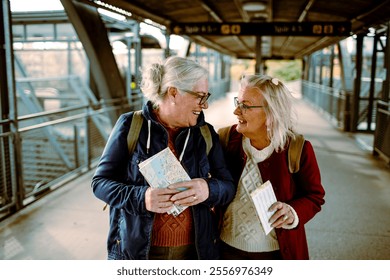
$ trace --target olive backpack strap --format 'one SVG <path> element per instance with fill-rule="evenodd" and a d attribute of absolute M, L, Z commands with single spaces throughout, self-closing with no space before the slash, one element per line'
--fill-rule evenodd
<path fill-rule="evenodd" d="M 129 154 L 132 154 L 135 148 L 142 125 L 143 121 L 142 110 L 137 110 L 139 111 L 134 111 L 133 117 L 130 126 L 129 132 L 127 136 L 127 141 Z M 107 209 L 108 203 L 103 207 L 103 211 Z"/>
<path fill-rule="evenodd" d="M 290 173 L 295 173 L 299 171 L 300 165 L 300 160 L 303 147 L 305 140 L 303 135 L 301 134 L 295 134 L 295 139 L 291 139 L 291 142 L 288 149 L 288 159 L 289 169 Z"/>
<path fill-rule="evenodd" d="M 230 131 L 232 126 L 228 126 L 218 129 L 218 131 L 219 137 L 221 145 L 222 145 L 223 149 L 227 149 L 226 148 L 228 144 L 230 135 Z"/>
<path fill-rule="evenodd" d="M 202 126 L 201 125 L 200 130 L 202 135 L 206 143 L 206 154 L 208 155 L 211 149 L 213 144 L 212 142 L 212 138 L 211 133 L 207 124 L 206 124 Z"/>
<path fill-rule="evenodd" d="M 142 110 L 139 110 L 134 112 L 129 131 L 127 138 L 128 148 L 129 154 L 133 153 L 133 152 L 135 148 L 143 122 Z M 208 125 L 205 125 L 200 127 L 201 133 L 205 140 L 206 144 L 206 150 L 207 154 L 208 154 L 212 147 L 212 139 L 210 131 Z"/>
<path fill-rule="evenodd" d="M 129 154 L 132 154 L 135 148 L 143 122 L 143 118 L 141 109 L 137 111 L 134 111 L 134 112 L 130 127 L 127 137 L 128 148 Z"/>

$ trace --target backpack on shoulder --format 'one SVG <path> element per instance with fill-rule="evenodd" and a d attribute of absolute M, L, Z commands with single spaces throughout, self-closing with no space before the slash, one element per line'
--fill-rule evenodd
<path fill-rule="evenodd" d="M 288 160 L 289 172 L 292 173 L 296 173 L 299 171 L 300 163 L 300 159 L 303 147 L 305 140 L 303 135 L 301 134 L 295 134 L 295 139 L 291 139 L 291 142 L 288 149 Z M 226 148 L 228 144 L 230 135 L 230 131 L 232 127 L 233 126 L 229 126 L 218 129 L 218 132 L 221 144 L 223 148 Z"/>

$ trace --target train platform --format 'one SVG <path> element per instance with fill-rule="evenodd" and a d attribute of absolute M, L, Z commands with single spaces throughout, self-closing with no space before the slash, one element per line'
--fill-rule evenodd
<path fill-rule="evenodd" d="M 322 181 L 326 192 L 325 203 L 321 211 L 306 226 L 311 260 L 390 260 L 390 168 L 384 160 L 372 155 L 372 135 L 344 133 L 336 128 L 317 110 L 300 98 L 297 90 L 296 106 L 299 118 L 298 129 L 313 144 L 321 171 Z M 0 222 L 0 259 L 7 260 L 106 260 L 106 238 L 108 230 L 108 211 L 103 211 L 104 203 L 95 198 L 90 187 L 93 170 L 46 195 L 17 213 Z M 205 112 L 207 120 L 217 128 L 235 122 L 233 111 L 233 94 L 228 94 L 227 98 L 213 102 Z M 295 90 L 292 84 L 291 91 Z"/>

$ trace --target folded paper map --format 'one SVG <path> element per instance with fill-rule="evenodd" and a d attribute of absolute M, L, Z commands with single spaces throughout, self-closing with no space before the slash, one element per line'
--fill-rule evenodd
<path fill-rule="evenodd" d="M 178 182 L 187 181 L 191 180 L 191 179 L 181 164 L 169 148 L 165 148 L 165 149 L 144 161 L 139 164 L 140 171 L 147 181 L 151 187 L 156 188 L 165 188 L 174 183 Z M 172 205 L 174 206 L 168 213 L 177 216 L 188 207 L 185 206 Z"/>

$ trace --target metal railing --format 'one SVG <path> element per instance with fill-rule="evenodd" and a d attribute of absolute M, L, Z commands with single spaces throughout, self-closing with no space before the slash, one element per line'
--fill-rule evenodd
<path fill-rule="evenodd" d="M 303 98 L 308 100 L 313 105 L 317 108 L 324 112 L 335 125 L 345 130 L 348 130 L 350 119 L 350 112 L 348 98 L 349 95 L 344 91 L 329 87 L 319 84 L 306 81 L 302 80 L 302 94 Z"/>
<path fill-rule="evenodd" d="M 18 118 L 19 129 L 15 132 L 4 132 L 6 127 L 13 123 L 9 120 L 1 120 L 0 125 L 0 154 L 1 158 L 0 165 L 0 219 L 19 210 L 25 206 L 41 197 L 41 195 L 62 185 L 76 176 L 91 170 L 104 149 L 105 144 L 113 125 L 110 115 L 113 111 L 116 115 L 132 110 L 141 109 L 143 102 L 143 98 L 139 91 L 134 93 L 130 100 L 126 98 L 107 100 L 93 104 L 94 109 L 89 105 L 72 106 L 55 110 L 24 115 Z"/>
<path fill-rule="evenodd" d="M 374 138 L 374 154 L 380 154 L 386 159 L 388 164 L 390 163 L 390 102 L 377 101 L 377 109 L 376 126 Z"/>

